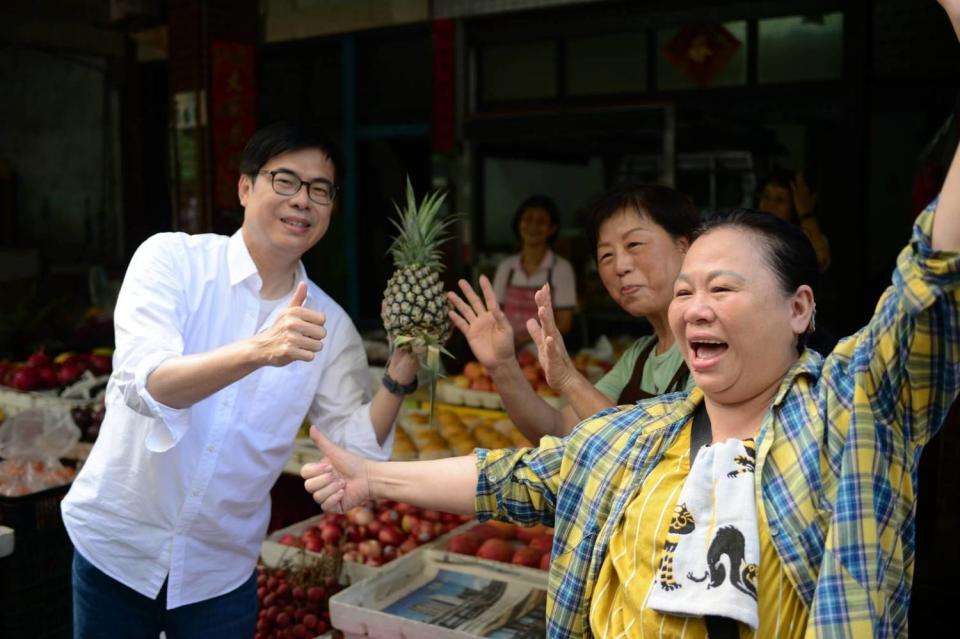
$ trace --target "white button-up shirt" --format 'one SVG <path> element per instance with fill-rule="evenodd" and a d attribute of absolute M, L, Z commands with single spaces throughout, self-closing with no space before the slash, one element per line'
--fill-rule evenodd
<path fill-rule="evenodd" d="M 64 523 L 77 550 L 100 570 L 145 596 L 155 598 L 168 577 L 167 607 L 171 609 L 224 594 L 241 585 L 252 574 L 270 515 L 269 491 L 291 455 L 293 439 L 306 415 L 335 441 L 369 458 L 389 458 L 393 434 L 380 447 L 370 418 L 371 381 L 361 339 L 346 312 L 308 279 L 300 263 L 297 277 L 310 283 L 305 306 L 325 313 L 327 334 L 313 362 L 294 362 L 282 367 L 263 367 L 188 408 L 175 409 L 158 402 L 146 389 L 147 378 L 164 360 L 181 355 L 206 352 L 256 334 L 261 280 L 239 231 L 232 236 L 159 233 L 142 244 L 130 262 L 115 310 L 116 352 L 106 397 L 106 413 L 96 444 L 62 504 Z M 289 301 L 280 302 L 262 326 L 268 328 Z"/>

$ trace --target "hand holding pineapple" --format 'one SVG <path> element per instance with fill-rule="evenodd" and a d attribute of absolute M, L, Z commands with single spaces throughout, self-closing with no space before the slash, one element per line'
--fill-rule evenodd
<path fill-rule="evenodd" d="M 556 326 L 549 283 L 545 283 L 534 295 L 538 308 L 538 318 L 527 320 L 527 329 L 538 349 L 537 355 L 547 383 L 554 391 L 563 394 L 565 388 L 581 375 L 576 368 L 566 349 L 561 333 Z"/>
<path fill-rule="evenodd" d="M 451 330 L 447 315 L 447 307 L 439 274 L 442 269 L 440 245 L 446 238 L 446 230 L 453 219 L 441 219 L 441 208 L 445 195 L 435 191 L 424 198 L 418 206 L 409 178 L 407 182 L 405 208 L 395 205 L 400 220 L 390 220 L 399 231 L 390 248 L 396 269 L 387 284 L 381 310 L 381 317 L 392 349 L 406 349 L 418 353 L 432 349 L 436 352 L 450 335 Z"/>
<path fill-rule="evenodd" d="M 276 366 L 284 366 L 294 361 L 312 361 L 315 353 L 322 349 L 322 341 L 326 335 L 324 314 L 303 306 L 307 293 L 307 282 L 300 282 L 288 307 L 284 309 L 270 328 L 256 335 L 253 339 L 263 365 Z"/>
<path fill-rule="evenodd" d="M 514 334 L 509 322 L 501 310 L 490 282 L 485 276 L 480 276 L 480 286 L 484 296 L 482 301 L 467 281 L 459 279 L 459 285 L 463 294 L 463 298 L 453 292 L 447 292 L 447 298 L 455 309 L 449 312 L 449 318 L 465 337 L 478 362 L 491 372 L 500 367 L 515 364 Z"/>
<path fill-rule="evenodd" d="M 394 380 L 403 385 L 409 385 L 416 379 L 420 366 L 418 354 L 409 349 L 402 348 L 394 351 L 390 356 L 386 369 L 387 374 Z"/>

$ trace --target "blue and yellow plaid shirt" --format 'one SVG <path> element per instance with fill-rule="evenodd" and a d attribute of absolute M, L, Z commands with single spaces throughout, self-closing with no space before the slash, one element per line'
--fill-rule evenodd
<path fill-rule="evenodd" d="M 868 326 L 841 342 L 825 359 L 808 349 L 787 373 L 757 436 L 756 489 L 758 506 L 764 509 L 776 550 L 793 585 L 808 607 L 807 637 L 905 637 L 914 559 L 917 470 L 922 448 L 939 429 L 960 387 L 960 254 L 932 251 L 929 238 L 933 204 L 917 221 L 911 243 L 900 254 L 892 285 L 885 291 Z M 477 514 L 527 525 L 542 523 L 556 528 L 546 607 L 549 638 L 589 637 L 588 608 L 611 536 L 627 505 L 702 401 L 702 392 L 697 388 L 624 407 L 606 409 L 578 426 L 567 438 L 545 437 L 537 449 L 477 451 Z"/>

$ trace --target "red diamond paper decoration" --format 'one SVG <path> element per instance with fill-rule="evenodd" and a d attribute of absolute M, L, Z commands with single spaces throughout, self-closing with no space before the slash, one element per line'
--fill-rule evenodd
<path fill-rule="evenodd" d="M 721 24 L 699 24 L 684 26 L 663 48 L 663 54 L 684 75 L 699 86 L 707 86 L 724 67 L 742 44 L 734 35 Z"/>

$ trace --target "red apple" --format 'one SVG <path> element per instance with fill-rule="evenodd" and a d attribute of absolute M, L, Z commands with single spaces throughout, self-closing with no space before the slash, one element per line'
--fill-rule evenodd
<path fill-rule="evenodd" d="M 511 539 L 515 539 L 517 535 L 517 527 L 513 524 L 491 519 L 484 523 L 495 530 L 500 538 L 509 540 Z"/>
<path fill-rule="evenodd" d="M 52 363 L 52 359 L 43 350 L 37 351 L 31 354 L 26 361 L 26 365 L 34 367 L 45 366 L 50 366 Z"/>
<path fill-rule="evenodd" d="M 416 540 L 420 544 L 422 544 L 430 541 L 436 537 L 436 532 L 432 522 L 426 521 L 419 521 L 410 532 L 410 536 Z"/>
<path fill-rule="evenodd" d="M 346 517 L 344 514 L 328 512 L 322 515 L 322 521 L 325 523 L 336 524 L 334 525 L 343 526 L 346 522 Z"/>
<path fill-rule="evenodd" d="M 324 543 L 334 545 L 338 544 L 342 536 L 342 531 L 340 527 L 334 524 L 325 523 L 320 526 L 320 537 Z"/>
<path fill-rule="evenodd" d="M 457 553 L 475 556 L 482 542 L 480 538 L 469 533 L 462 533 L 451 538 L 447 545 L 447 550 Z"/>
<path fill-rule="evenodd" d="M 284 534 L 278 541 L 278 543 L 289 546 L 298 547 L 302 547 L 303 545 L 302 541 L 294 535 L 290 534 Z"/>
<path fill-rule="evenodd" d="M 405 537 L 399 529 L 391 525 L 385 525 L 379 532 L 378 538 L 381 544 L 395 547 L 400 545 Z"/>
<path fill-rule="evenodd" d="M 537 362 L 536 356 L 532 352 L 528 350 L 523 350 L 518 353 L 517 357 L 518 363 L 521 367 L 531 365 Z"/>
<path fill-rule="evenodd" d="M 406 554 L 406 553 L 410 552 L 418 547 L 417 541 L 413 537 L 409 537 L 398 547 L 398 555 Z"/>
<path fill-rule="evenodd" d="M 496 538 L 491 538 L 483 542 L 477 550 L 476 556 L 483 559 L 498 561 L 506 563 L 510 563 L 514 553 L 513 546 L 508 542 L 502 539 Z"/>
<path fill-rule="evenodd" d="M 511 564 L 525 566 L 533 568 L 538 568 L 543 554 L 535 549 L 530 547 L 522 547 L 515 550 L 511 559 Z"/>
<path fill-rule="evenodd" d="M 28 366 L 21 366 L 14 371 L 12 377 L 12 385 L 16 388 L 22 391 L 31 391 L 36 389 L 40 382 L 40 378 L 36 369 Z"/>
<path fill-rule="evenodd" d="M 529 543 L 529 547 L 534 549 L 542 553 L 548 553 L 551 551 L 553 543 L 553 535 L 544 534 L 533 538 Z"/>
<path fill-rule="evenodd" d="M 344 530 L 344 535 L 346 539 L 350 542 L 357 542 L 362 541 L 365 537 L 359 526 L 352 524 L 348 524 Z"/>
<path fill-rule="evenodd" d="M 61 365 L 57 373 L 57 377 L 60 384 L 65 386 L 73 383 L 77 381 L 86 369 L 75 361 L 69 360 Z"/>
<path fill-rule="evenodd" d="M 441 521 L 441 514 L 439 511 L 431 510 L 423 510 L 421 514 L 421 519 L 432 522 Z"/>
<path fill-rule="evenodd" d="M 397 524 L 400 520 L 400 513 L 395 509 L 390 509 L 382 510 L 377 517 L 380 522 L 384 524 Z"/>
<path fill-rule="evenodd" d="M 516 530 L 516 538 L 525 544 L 528 544 L 533 538 L 543 534 L 548 534 L 552 533 L 552 528 L 540 524 L 529 527 L 522 527 L 518 526 Z"/>
<path fill-rule="evenodd" d="M 309 551 L 319 553 L 323 552 L 324 548 L 324 544 L 322 540 L 315 537 L 311 537 L 304 539 L 304 548 Z"/>
<path fill-rule="evenodd" d="M 90 369 L 97 375 L 108 375 L 112 370 L 112 358 L 104 355 L 92 354 L 88 357 Z"/>
<path fill-rule="evenodd" d="M 370 509 L 364 506 L 358 506 L 347 512 L 347 520 L 352 523 L 362 526 L 368 526 L 374 519 L 374 514 Z"/>
<path fill-rule="evenodd" d="M 401 515 L 412 514 L 417 515 L 421 509 L 408 503 L 402 502 L 398 502 L 396 505 L 396 509 Z"/>
<path fill-rule="evenodd" d="M 380 559 L 382 555 L 382 547 L 379 541 L 375 539 L 370 539 L 362 541 L 358 545 L 358 549 L 361 555 L 366 559 Z"/>
<path fill-rule="evenodd" d="M 541 559 L 539 567 L 540 569 L 545 571 L 549 571 L 551 557 L 550 553 L 544 553 Z"/>
<path fill-rule="evenodd" d="M 45 389 L 56 388 L 59 384 L 59 382 L 56 371 L 52 365 L 46 364 L 48 365 L 39 365 L 35 367 L 39 378 L 39 384 L 41 388 L 47 388 Z"/>
<path fill-rule="evenodd" d="M 374 519 L 374 520 L 370 522 L 367 528 L 368 537 L 372 538 L 376 538 L 379 534 L 380 530 L 384 527 L 384 524 L 378 520 Z"/>

